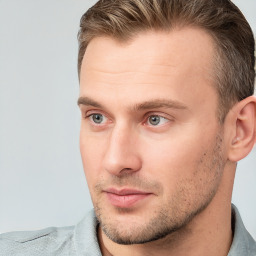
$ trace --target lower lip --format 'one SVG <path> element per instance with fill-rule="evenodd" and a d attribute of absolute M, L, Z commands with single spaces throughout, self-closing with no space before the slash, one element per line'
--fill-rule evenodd
<path fill-rule="evenodd" d="M 127 208 L 133 206 L 138 202 L 150 196 L 150 194 L 135 194 L 123 195 L 119 195 L 111 193 L 106 193 L 109 200 L 112 205 L 118 207 L 123 208 Z"/>

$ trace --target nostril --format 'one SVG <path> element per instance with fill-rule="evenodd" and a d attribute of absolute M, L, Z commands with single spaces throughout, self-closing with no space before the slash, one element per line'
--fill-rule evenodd
<path fill-rule="evenodd" d="M 131 169 L 133 168 L 125 168 L 121 170 L 120 173 L 121 174 L 129 173 L 134 170 Z"/>

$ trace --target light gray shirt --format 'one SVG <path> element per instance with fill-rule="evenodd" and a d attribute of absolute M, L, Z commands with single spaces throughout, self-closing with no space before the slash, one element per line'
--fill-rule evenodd
<path fill-rule="evenodd" d="M 14 232 L 6 233 L 0 235 L 0 256 L 55 256 L 59 255 L 64 256 L 101 256 L 101 254 L 97 238 L 97 220 L 93 211 L 90 211 L 76 226 L 56 228 L 53 227 L 38 231 Z M 232 222 L 234 233 L 233 241 L 228 256 L 256 256 L 256 243 L 245 228 L 242 221 L 239 213 L 236 207 L 232 205 Z"/>

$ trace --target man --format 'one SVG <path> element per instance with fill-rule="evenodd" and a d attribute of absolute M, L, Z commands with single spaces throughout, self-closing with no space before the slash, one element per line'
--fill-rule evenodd
<path fill-rule="evenodd" d="M 0 246 L 0 255 L 176 255 L 210 255 L 228 256 L 256 255 L 256 243 L 246 230 L 235 206 L 231 205 L 232 190 L 237 162 L 245 157 L 253 148 L 256 138 L 256 99 L 253 95 L 255 74 L 254 43 L 252 32 L 241 12 L 228 0 L 211 1 L 207 0 L 101 0 L 82 17 L 79 38 L 78 70 L 80 81 L 80 95 L 78 102 L 82 114 L 80 141 L 81 156 L 95 211 L 91 211 L 76 227 L 52 228 L 34 232 L 17 232 L 1 235 Z"/>

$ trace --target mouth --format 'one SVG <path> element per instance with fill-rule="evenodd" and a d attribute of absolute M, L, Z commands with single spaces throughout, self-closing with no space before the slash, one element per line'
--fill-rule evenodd
<path fill-rule="evenodd" d="M 134 206 L 138 203 L 152 195 L 152 193 L 149 193 L 147 192 L 134 189 L 121 189 L 121 190 L 113 188 L 112 188 L 102 191 L 107 194 L 106 195 L 109 201 L 113 206 L 121 208 L 128 208 Z"/>

